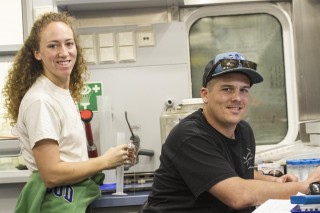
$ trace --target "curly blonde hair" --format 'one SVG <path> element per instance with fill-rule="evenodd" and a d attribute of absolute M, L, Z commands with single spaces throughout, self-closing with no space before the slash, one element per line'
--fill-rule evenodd
<path fill-rule="evenodd" d="M 71 94 L 75 101 L 79 101 L 81 97 L 81 91 L 85 82 L 89 76 L 85 59 L 84 58 L 82 49 L 80 46 L 79 40 L 72 25 L 74 18 L 65 12 L 61 13 L 50 12 L 44 14 L 36 20 L 32 28 L 29 36 L 21 48 L 16 55 L 12 66 L 9 70 L 7 78 L 2 93 L 5 98 L 5 103 L 4 108 L 8 111 L 6 116 L 9 121 L 11 126 L 15 125 L 17 122 L 20 104 L 24 96 L 28 90 L 42 73 L 43 71 L 43 67 L 41 61 L 36 60 L 34 56 L 34 51 L 39 50 L 41 32 L 46 26 L 52 22 L 63 22 L 69 26 L 72 30 L 77 51 L 77 56 L 75 64 L 71 73 L 69 88 Z"/>

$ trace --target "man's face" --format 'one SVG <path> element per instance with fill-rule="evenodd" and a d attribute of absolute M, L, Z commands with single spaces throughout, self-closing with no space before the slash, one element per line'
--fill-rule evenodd
<path fill-rule="evenodd" d="M 249 101 L 250 97 L 250 82 L 249 78 L 245 75 L 240 73 L 228 73 L 214 78 L 209 82 L 207 88 L 201 88 L 201 95 L 204 101 L 204 113 L 209 123 L 215 128 L 219 130 L 221 128 L 226 129 L 235 128 L 239 121 L 243 118 L 247 111 L 247 105 Z"/>

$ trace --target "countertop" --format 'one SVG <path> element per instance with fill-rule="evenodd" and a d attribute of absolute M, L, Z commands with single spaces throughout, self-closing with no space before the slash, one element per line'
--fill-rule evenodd
<path fill-rule="evenodd" d="M 147 199 L 150 192 L 150 190 L 145 190 L 147 191 L 126 192 L 124 192 L 128 195 L 114 195 L 111 193 L 102 193 L 102 196 L 91 204 L 91 208 L 95 208 L 112 207 L 131 206 L 139 206 L 144 204 L 144 203 Z"/>
<path fill-rule="evenodd" d="M 31 171 L 27 170 L 23 170 L 13 169 L 11 170 L 0 170 L 0 184 L 13 183 L 23 183 L 27 182 L 28 179 L 31 173 Z"/>

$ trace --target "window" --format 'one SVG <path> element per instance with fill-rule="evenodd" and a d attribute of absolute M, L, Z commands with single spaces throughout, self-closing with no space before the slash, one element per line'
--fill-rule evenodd
<path fill-rule="evenodd" d="M 0 134 L 0 139 L 9 139 L 13 137 L 11 133 L 11 129 L 9 124 L 5 118 L 4 102 L 4 98 L 2 97 L 2 93 L 0 93 Z M 2 76 L 0 79 L 0 91 L 2 92 L 3 87 L 6 79 L 7 73 L 11 65 L 11 63 L 7 62 L 1 62 L 0 65 L 0 76 Z"/>
<path fill-rule="evenodd" d="M 1 93 L 6 79 L 7 73 L 12 63 L 12 54 L 15 54 L 20 48 L 23 43 L 24 29 L 27 25 L 27 21 L 28 19 L 24 13 L 23 6 L 29 4 L 29 1 L 14 0 L 4 2 L 6 6 L 0 8 L 0 16 L 2 21 L 0 25 L 3 30 L 0 36 L 0 102 L 0 157 L 6 156 L 10 156 L 19 154 L 20 150 L 18 141 L 11 133 L 11 128 L 5 117 L 4 103 L 4 99 Z M 23 21 L 23 17 L 25 18 Z"/>
<path fill-rule="evenodd" d="M 255 134 L 256 141 L 258 145 L 271 144 L 282 142 L 287 139 L 294 141 L 297 134 L 297 130 L 291 131 L 291 119 L 289 115 L 292 111 L 291 100 L 288 96 L 294 89 L 290 88 L 290 93 L 288 89 L 291 85 L 287 85 L 291 80 L 288 76 L 294 77 L 294 69 L 289 69 L 287 61 L 293 53 L 287 54 L 288 48 L 284 36 L 282 23 L 274 15 L 263 12 L 257 14 L 258 9 L 253 12 L 239 14 L 235 13 L 218 15 L 209 15 L 210 12 L 205 15 L 200 15 L 190 24 L 189 35 L 189 45 L 190 63 L 192 87 L 192 95 L 194 99 L 200 97 L 199 91 L 200 91 L 204 69 L 208 61 L 218 54 L 224 52 L 236 51 L 241 53 L 249 60 L 256 62 L 258 65 L 257 71 L 264 77 L 264 82 L 253 86 L 251 90 L 251 103 L 249 111 L 245 119 L 251 124 Z M 211 7 L 216 9 L 218 12 L 219 7 Z M 212 9 L 211 14 L 216 14 Z"/>
<path fill-rule="evenodd" d="M 0 148 L 0 157 L 7 156 L 15 156 L 19 154 L 20 152 L 19 144 L 17 139 L 11 134 L 11 127 L 5 117 L 6 110 L 5 112 L 4 107 L 4 97 L 3 99 L 2 94 L 1 92 L 0 94 Z M 1 75 L 0 82 L 0 89 L 2 93 L 2 91 L 3 87 L 6 79 L 7 73 L 11 65 L 11 62 L 0 62 L 0 77 Z"/>

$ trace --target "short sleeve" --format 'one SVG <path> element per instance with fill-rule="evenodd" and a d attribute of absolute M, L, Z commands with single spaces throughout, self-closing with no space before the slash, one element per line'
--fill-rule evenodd
<path fill-rule="evenodd" d="M 59 137 L 59 134 L 61 130 L 61 126 L 58 114 L 51 105 L 47 101 L 43 100 L 37 100 L 30 105 L 25 111 L 23 118 L 23 120 L 27 129 L 30 141 L 31 148 L 33 148 L 36 142 L 43 139 L 48 138 L 58 141 Z"/>

